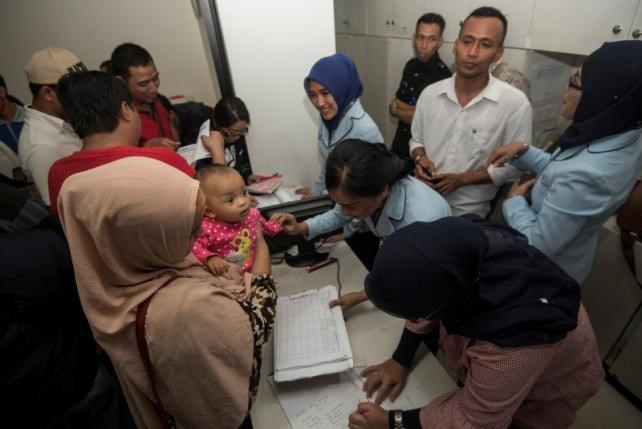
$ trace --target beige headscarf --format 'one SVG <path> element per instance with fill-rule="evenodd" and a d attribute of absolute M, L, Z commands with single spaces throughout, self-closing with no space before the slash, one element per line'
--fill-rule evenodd
<path fill-rule="evenodd" d="M 193 229 L 198 188 L 198 182 L 174 168 L 154 159 L 139 157 L 128 157 L 73 175 L 64 182 L 60 194 L 58 210 L 70 246 L 81 303 L 97 341 L 108 353 L 116 368 L 137 424 L 147 426 L 156 426 L 155 416 L 149 416 L 150 405 L 145 403 L 154 398 L 135 344 L 134 322 L 138 305 L 157 291 L 170 277 L 179 276 L 170 286 L 176 303 L 155 296 L 150 305 L 149 325 L 152 310 L 162 320 L 181 320 L 200 336 L 212 338 L 213 326 L 191 326 L 211 320 L 217 332 L 246 332 L 247 339 L 225 345 L 228 354 L 235 356 L 231 367 L 229 356 L 199 356 L 183 364 L 189 367 L 189 374 L 212 375 L 214 386 L 220 377 L 213 373 L 225 372 L 226 383 L 235 383 L 231 393 L 238 409 L 231 407 L 242 422 L 247 404 L 247 388 L 251 371 L 252 345 L 249 321 L 245 331 L 238 317 L 247 318 L 238 304 L 227 305 L 244 286 L 240 272 L 231 270 L 227 277 L 213 277 L 191 254 L 193 240 L 190 236 Z M 177 384 L 162 376 L 164 372 L 181 375 L 181 369 L 162 356 L 154 356 L 154 350 L 166 350 L 167 343 L 152 347 L 148 326 L 148 340 L 152 362 L 164 385 Z M 157 332 L 162 332 L 169 338 L 154 338 L 156 344 L 166 342 L 172 347 L 194 347 L 193 343 L 181 344 L 181 332 L 171 333 L 172 327 L 159 322 Z M 197 295 L 209 303 L 207 307 L 185 308 L 182 302 L 188 302 Z M 185 404 L 172 404 L 172 394 L 165 408 L 178 414 Z M 213 316 L 201 317 L 197 312 L 211 311 Z M 192 353 L 199 354 L 202 349 L 196 348 Z M 189 401 L 186 396 L 176 401 Z M 192 310 L 194 323 L 189 320 Z"/>

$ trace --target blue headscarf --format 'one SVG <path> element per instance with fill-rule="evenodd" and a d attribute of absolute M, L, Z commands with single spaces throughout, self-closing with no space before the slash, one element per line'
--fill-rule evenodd
<path fill-rule="evenodd" d="M 313 66 L 308 75 L 304 81 L 304 86 L 307 95 L 309 91 L 309 81 L 313 80 L 326 88 L 332 95 L 338 107 L 338 114 L 330 120 L 322 120 L 330 133 L 335 130 L 345 113 L 360 96 L 363 92 L 363 87 L 354 63 L 346 54 L 338 53 L 333 55 L 319 59 Z"/>
<path fill-rule="evenodd" d="M 557 146 L 564 150 L 575 146 L 584 145 L 607 136 L 618 134 L 637 128 L 642 117 L 642 41 L 619 41 L 621 42 L 605 43 L 586 59 L 582 67 L 582 94 L 573 121 L 557 142 Z"/>
<path fill-rule="evenodd" d="M 366 279 L 365 290 L 373 304 L 387 313 L 410 320 L 428 317 L 434 320 L 440 320 L 449 333 L 489 341 L 501 347 L 517 347 L 553 343 L 565 337 L 566 333 L 576 327 L 581 292 L 578 283 L 537 249 L 529 245 L 525 237 L 511 228 L 494 224 L 475 215 L 465 215 L 461 217 L 448 217 L 426 223 L 414 223 L 399 230 L 385 240 L 376 257 L 373 269 Z"/>

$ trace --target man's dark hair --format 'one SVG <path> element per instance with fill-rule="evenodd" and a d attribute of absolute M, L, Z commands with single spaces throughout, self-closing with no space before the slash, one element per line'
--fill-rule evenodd
<path fill-rule="evenodd" d="M 476 9 L 471 12 L 466 18 L 463 22 L 460 29 L 460 37 L 461 35 L 461 30 L 469 18 L 474 17 L 478 18 L 487 17 L 495 18 L 499 19 L 502 23 L 503 27 L 503 31 L 499 46 L 502 47 L 507 33 L 507 29 L 508 23 L 506 18 L 504 14 L 496 8 L 487 6 L 483 6 Z"/>
<path fill-rule="evenodd" d="M 29 82 L 28 84 L 31 92 L 34 97 L 37 95 L 40 90 L 44 87 L 49 87 L 55 91 L 57 85 L 53 84 L 37 84 Z"/>
<path fill-rule="evenodd" d="M 133 108 L 132 99 L 128 90 L 124 83 L 115 77 L 99 71 L 90 71 L 86 72 L 71 73 L 62 77 L 57 85 L 57 96 L 63 107 L 70 123 L 79 137 L 83 138 L 99 133 L 108 133 L 113 131 L 117 128 L 121 115 L 121 108 L 123 101 Z"/>
<path fill-rule="evenodd" d="M 233 97 L 226 97 L 220 100 L 214 107 L 213 122 L 210 126 L 221 127 L 230 127 L 234 122 L 242 120 L 250 124 L 250 116 L 247 108 L 244 102 L 240 98 L 232 96 Z"/>
<path fill-rule="evenodd" d="M 102 71 L 103 68 L 107 69 L 104 71 L 108 74 L 114 74 L 113 72 L 112 63 L 111 59 L 107 59 L 100 64 L 99 69 Z"/>
<path fill-rule="evenodd" d="M 114 75 L 119 76 L 126 80 L 130 77 L 129 68 L 132 67 L 144 67 L 153 62 L 153 58 L 147 50 L 140 46 L 132 43 L 124 43 L 115 48 L 111 56 L 111 61 L 112 71 Z"/>
<path fill-rule="evenodd" d="M 20 100 L 9 94 L 7 89 L 6 82 L 2 75 L 0 75 L 0 87 L 5 89 L 7 101 L 8 99 L 10 102 L 18 104 L 22 106 L 23 104 Z"/>
<path fill-rule="evenodd" d="M 418 30 L 420 24 L 437 24 L 440 28 L 440 35 L 443 35 L 445 28 L 446 24 L 444 18 L 439 14 L 430 12 L 423 15 L 418 19 L 415 32 Z"/>

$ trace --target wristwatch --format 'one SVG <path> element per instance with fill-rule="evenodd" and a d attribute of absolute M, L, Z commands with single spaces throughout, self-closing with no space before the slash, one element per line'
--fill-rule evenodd
<path fill-rule="evenodd" d="M 393 410 L 393 422 L 394 424 L 393 429 L 405 429 L 403 422 L 402 414 L 402 410 Z"/>

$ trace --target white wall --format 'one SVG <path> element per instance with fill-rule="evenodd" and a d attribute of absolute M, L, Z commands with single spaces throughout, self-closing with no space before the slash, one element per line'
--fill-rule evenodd
<path fill-rule="evenodd" d="M 316 0 L 312 2 L 297 0 L 218 0 L 217 5 L 227 52 L 237 96 L 245 101 L 249 109 L 252 123 L 247 140 L 254 170 L 258 173 L 268 173 L 279 172 L 285 175 L 286 184 L 310 184 L 320 170 L 320 162 L 316 145 L 318 113 L 309 102 L 303 88 L 303 80 L 316 60 L 335 52 L 334 13 L 332 0 Z"/>
<path fill-rule="evenodd" d="M 161 76 L 161 93 L 168 95 L 184 94 L 212 105 L 220 98 L 212 65 L 209 60 L 208 47 L 189 0 L 2 0 L 0 34 L 0 73 L 5 77 L 11 93 L 26 103 L 30 102 L 31 97 L 22 68 L 33 52 L 51 45 L 67 48 L 77 55 L 89 68 L 96 69 L 102 61 L 109 58 L 113 49 L 120 43 L 133 42 L 142 45 L 152 54 Z"/>

